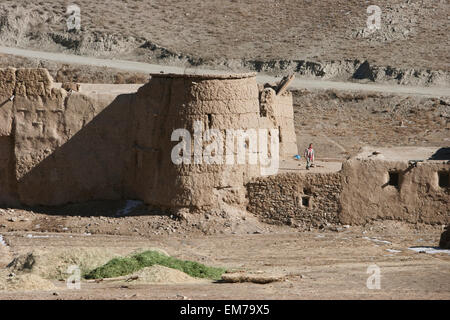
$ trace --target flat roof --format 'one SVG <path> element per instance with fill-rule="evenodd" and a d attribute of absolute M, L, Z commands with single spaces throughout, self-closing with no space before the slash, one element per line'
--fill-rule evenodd
<path fill-rule="evenodd" d="M 310 168 L 310 170 L 306 170 L 306 162 L 303 158 L 300 160 L 290 159 L 286 159 L 280 160 L 279 169 L 279 173 L 313 173 L 330 173 L 339 172 L 342 168 L 342 162 L 338 161 L 327 161 L 323 159 L 316 159 L 314 163 L 315 166 Z"/>
<path fill-rule="evenodd" d="M 257 73 L 251 72 L 253 73 L 224 73 L 222 72 L 206 74 L 200 74 L 188 73 L 184 74 L 168 73 L 151 73 L 150 76 L 154 78 L 181 78 L 204 79 L 238 79 L 256 77 Z"/>
<path fill-rule="evenodd" d="M 365 146 L 354 158 L 359 160 L 368 159 L 374 160 L 389 161 L 398 161 L 421 160 L 450 160 L 450 147 L 408 147 L 382 147 L 384 148 Z"/>
<path fill-rule="evenodd" d="M 113 84 L 91 83 L 77 83 L 80 85 L 79 92 L 85 94 L 116 94 L 116 95 L 120 94 L 133 93 L 137 92 L 138 89 L 146 84 Z M 57 88 L 61 88 L 63 83 L 53 83 L 52 87 Z"/>

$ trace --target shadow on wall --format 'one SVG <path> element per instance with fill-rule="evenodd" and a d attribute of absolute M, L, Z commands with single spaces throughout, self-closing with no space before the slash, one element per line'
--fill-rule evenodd
<path fill-rule="evenodd" d="M 136 94 L 123 94 L 116 97 L 113 101 L 97 114 L 90 114 L 91 120 L 87 119 L 87 124 L 79 124 L 86 119 L 74 116 L 84 112 L 77 103 L 67 106 L 64 116 L 63 123 L 53 124 L 58 136 L 63 136 L 68 127 L 79 126 L 79 130 L 59 147 L 50 147 L 55 139 L 47 135 L 23 136 L 19 130 L 15 131 L 16 145 L 16 161 L 20 164 L 29 159 L 39 158 L 45 148 L 50 152 L 44 159 L 33 166 L 28 172 L 18 179 L 17 190 L 19 200 L 23 205 L 34 206 L 42 205 L 57 206 L 63 204 L 96 200 L 119 200 L 124 198 L 124 176 L 128 171 L 127 165 L 128 157 L 132 154 L 129 141 L 130 109 L 136 98 Z M 26 143 L 34 145 L 33 151 L 27 153 Z"/>
<path fill-rule="evenodd" d="M 0 203 L 6 203 L 13 204 L 17 203 L 16 179 L 15 176 L 15 163 L 13 153 L 14 155 L 14 142 L 11 136 L 0 136 Z"/>
<path fill-rule="evenodd" d="M 446 147 L 445 147 L 437 150 L 429 159 L 430 160 L 450 160 L 450 148 Z"/>
<path fill-rule="evenodd" d="M 37 206 L 4 206 L 0 205 L 1 209 L 11 208 L 28 210 L 36 213 L 57 216 L 78 216 L 83 217 L 100 216 L 119 219 L 125 216 L 148 216 L 152 215 L 163 216 L 169 216 L 173 213 L 155 207 L 149 206 L 138 200 L 96 200 L 92 201 L 89 201 L 77 203 L 71 203 L 55 206 L 45 206 L 41 205 Z M 137 203 L 136 205 L 130 206 L 130 203 Z"/>
<path fill-rule="evenodd" d="M 11 99 L 8 99 L 2 102 L 0 102 L 0 108 L 7 104 L 10 100 Z"/>

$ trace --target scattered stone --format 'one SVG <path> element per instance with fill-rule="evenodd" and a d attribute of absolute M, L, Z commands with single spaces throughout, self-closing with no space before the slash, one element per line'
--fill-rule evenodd
<path fill-rule="evenodd" d="M 15 271 L 31 271 L 36 261 L 35 257 L 34 257 L 33 253 L 29 253 L 27 254 L 21 255 L 13 260 L 11 263 L 6 266 L 9 268 Z"/>

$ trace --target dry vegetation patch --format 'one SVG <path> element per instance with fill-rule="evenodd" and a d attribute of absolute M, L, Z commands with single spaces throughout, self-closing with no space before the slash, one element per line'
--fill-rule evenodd
<path fill-rule="evenodd" d="M 222 275 L 221 280 L 222 282 L 231 283 L 239 283 L 248 282 L 260 284 L 267 284 L 267 283 L 283 281 L 286 279 L 286 275 L 278 275 L 262 274 L 240 273 L 226 273 Z"/>

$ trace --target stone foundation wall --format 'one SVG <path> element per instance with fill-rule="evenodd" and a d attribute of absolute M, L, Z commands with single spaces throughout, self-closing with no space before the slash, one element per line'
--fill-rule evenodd
<path fill-rule="evenodd" d="M 256 178 L 247 184 L 247 195 L 249 202 L 247 209 L 250 212 L 260 217 L 263 221 L 271 223 L 318 227 L 323 224 L 340 222 L 338 216 L 340 209 L 340 197 L 342 190 L 342 176 L 338 173 L 316 174 L 285 173 L 274 176 Z"/>

